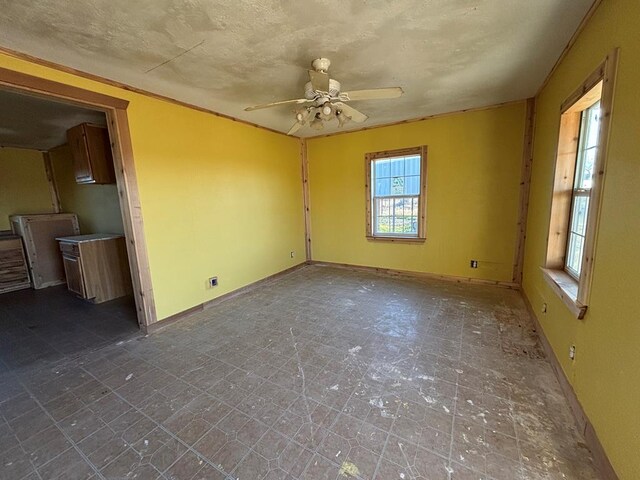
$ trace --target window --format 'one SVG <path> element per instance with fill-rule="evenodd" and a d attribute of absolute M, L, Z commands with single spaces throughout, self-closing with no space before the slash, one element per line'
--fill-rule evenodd
<path fill-rule="evenodd" d="M 546 281 L 578 318 L 583 318 L 587 308 L 596 240 L 599 207 L 606 162 L 606 147 L 612 104 L 615 72 L 617 61 L 617 50 L 613 50 L 599 67 L 561 106 L 560 126 L 557 150 L 546 259 L 543 271 Z"/>
<path fill-rule="evenodd" d="M 600 103 L 599 98 L 594 104 L 581 112 L 581 122 L 575 172 L 568 231 L 567 251 L 565 258 L 565 271 L 575 279 L 579 281 L 586 237 L 586 230 L 590 198 L 594 175 L 595 162 L 598 146 Z"/>
<path fill-rule="evenodd" d="M 367 226 L 367 237 L 371 239 L 423 241 L 425 237 L 426 150 L 426 146 L 366 154 Z"/>

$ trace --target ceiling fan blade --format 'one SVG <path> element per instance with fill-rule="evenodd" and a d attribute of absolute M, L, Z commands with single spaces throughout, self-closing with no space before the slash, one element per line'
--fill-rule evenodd
<path fill-rule="evenodd" d="M 342 92 L 340 95 L 340 100 L 345 101 L 366 100 L 373 99 L 386 99 L 399 97 L 404 93 L 401 87 L 392 87 L 388 88 L 382 88 L 359 90 L 348 92 Z"/>
<path fill-rule="evenodd" d="M 313 111 L 314 110 L 312 107 L 308 107 L 298 113 L 302 115 L 300 119 L 296 121 L 296 122 L 287 133 L 287 135 L 291 135 L 305 125 L 307 120 Z"/>
<path fill-rule="evenodd" d="M 338 102 L 333 104 L 340 110 L 348 117 L 350 117 L 354 122 L 361 123 L 367 120 L 368 116 L 351 107 L 348 105 L 341 102 Z"/>
<path fill-rule="evenodd" d="M 325 92 L 329 92 L 329 74 L 312 70 L 308 70 L 311 83 L 314 90 Z"/>
<path fill-rule="evenodd" d="M 287 133 L 287 135 L 292 135 L 305 125 L 304 124 L 300 122 L 296 122 Z"/>
<path fill-rule="evenodd" d="M 310 102 L 310 100 L 306 99 L 294 99 L 290 100 L 286 100 L 269 103 L 245 108 L 245 111 L 251 111 L 261 109 L 268 108 L 281 105 L 290 104 L 300 104 Z"/>

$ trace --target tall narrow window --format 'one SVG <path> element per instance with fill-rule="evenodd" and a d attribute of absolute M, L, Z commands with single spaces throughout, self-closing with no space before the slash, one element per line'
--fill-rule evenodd
<path fill-rule="evenodd" d="M 591 191 L 593 184 L 595 163 L 598 145 L 600 105 L 600 101 L 598 99 L 594 104 L 581 112 L 581 122 L 579 138 L 571 206 L 571 213 L 569 222 L 567 250 L 565 260 L 565 269 L 576 281 L 580 277 L 586 237 L 586 231 Z"/>
<path fill-rule="evenodd" d="M 587 309 L 595 256 L 599 209 L 606 167 L 606 147 L 614 95 L 617 54 L 617 49 L 611 52 L 604 61 L 560 106 L 560 126 L 558 140 L 546 257 L 542 270 L 546 281 L 577 318 L 583 318 Z"/>
<path fill-rule="evenodd" d="M 420 240 L 424 239 L 424 231 L 426 183 L 426 147 L 413 148 L 367 154 L 366 158 L 367 180 L 367 236 L 372 239 L 407 239 Z"/>

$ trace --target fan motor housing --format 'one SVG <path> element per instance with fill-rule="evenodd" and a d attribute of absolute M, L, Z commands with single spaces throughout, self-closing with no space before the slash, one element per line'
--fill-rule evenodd
<path fill-rule="evenodd" d="M 329 96 L 332 98 L 339 96 L 341 86 L 339 81 L 333 79 L 329 79 Z M 320 96 L 324 96 L 317 91 L 313 89 L 311 82 L 307 82 L 305 85 L 305 98 L 310 99 L 308 100 L 313 100 Z"/>

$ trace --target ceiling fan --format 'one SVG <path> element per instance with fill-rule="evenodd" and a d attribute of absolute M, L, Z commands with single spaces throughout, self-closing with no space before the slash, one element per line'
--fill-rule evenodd
<path fill-rule="evenodd" d="M 337 119 L 339 127 L 351 120 L 360 123 L 366 121 L 368 117 L 344 102 L 362 100 L 398 98 L 402 95 L 403 91 L 401 87 L 380 88 L 341 92 L 341 84 L 336 80 L 330 78 L 327 72 L 330 65 L 330 60 L 326 58 L 317 58 L 312 63 L 313 70 L 308 70 L 310 81 L 305 84 L 304 98 L 279 101 L 245 108 L 245 111 L 249 111 L 291 104 L 304 105 L 296 111 L 296 121 L 288 132 L 290 136 L 309 122 L 309 126 L 318 130 L 322 129 L 324 121 Z"/>

